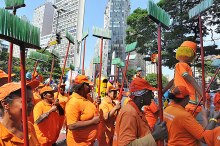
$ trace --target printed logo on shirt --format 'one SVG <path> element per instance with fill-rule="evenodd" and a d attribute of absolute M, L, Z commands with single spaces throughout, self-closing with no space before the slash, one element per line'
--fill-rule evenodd
<path fill-rule="evenodd" d="M 220 140 L 220 136 L 218 136 L 217 139 Z"/>
<path fill-rule="evenodd" d="M 173 121 L 174 118 L 175 120 L 175 116 L 172 115 L 168 113 L 164 112 L 164 117 L 172 121 Z"/>

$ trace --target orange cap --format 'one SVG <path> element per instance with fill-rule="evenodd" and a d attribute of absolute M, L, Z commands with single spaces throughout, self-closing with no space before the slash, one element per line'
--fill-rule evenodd
<path fill-rule="evenodd" d="M 9 82 L 11 83 L 4 84 L 4 85 L 0 87 L 0 101 L 5 98 L 5 97 L 11 93 L 20 89 L 21 89 L 21 83 Z M 39 84 L 40 82 L 35 80 L 33 81 L 32 81 L 26 84 L 27 86 L 31 87 L 32 90 L 36 88 Z"/>
<path fill-rule="evenodd" d="M 94 82 L 89 81 L 86 76 L 82 75 L 77 75 L 75 78 L 75 83 L 73 84 L 76 84 L 85 83 L 83 82 L 91 84 Z"/>
<path fill-rule="evenodd" d="M 190 93 L 185 86 L 177 86 L 173 88 L 171 92 L 172 93 L 174 94 L 176 98 L 183 98 L 188 95 L 192 94 L 194 93 Z"/>
<path fill-rule="evenodd" d="M 64 86 L 66 86 L 66 84 L 61 83 L 61 87 Z M 57 86 L 60 87 L 60 84 Z"/>
<path fill-rule="evenodd" d="M 7 78 L 8 76 L 9 75 L 4 72 L 5 71 L 0 70 L 0 78 Z M 11 74 L 11 76 L 14 76 L 16 74 Z"/>
<path fill-rule="evenodd" d="M 41 93 L 39 94 L 41 94 L 48 91 L 48 92 L 51 91 L 55 91 L 57 90 L 53 89 L 49 86 L 46 86 L 41 89 Z"/>
<path fill-rule="evenodd" d="M 149 82 L 141 78 L 137 78 L 131 82 L 130 87 L 131 90 L 129 91 L 130 93 L 133 92 L 146 89 L 151 90 L 159 90 L 157 88 L 153 88 L 149 83 Z"/>
<path fill-rule="evenodd" d="M 105 92 L 113 91 L 117 91 L 117 89 L 112 86 L 109 86 L 107 91 Z"/>
<path fill-rule="evenodd" d="M 38 87 L 44 87 L 45 85 L 46 84 L 40 83 Z"/>
<path fill-rule="evenodd" d="M 197 44 L 193 42 L 189 41 L 186 41 L 182 43 L 181 46 L 182 47 L 188 47 L 192 49 L 194 52 L 196 57 L 197 55 L 196 51 L 197 45 Z"/>
<path fill-rule="evenodd" d="M 121 86 L 121 85 L 118 81 L 116 84 L 117 86 Z"/>

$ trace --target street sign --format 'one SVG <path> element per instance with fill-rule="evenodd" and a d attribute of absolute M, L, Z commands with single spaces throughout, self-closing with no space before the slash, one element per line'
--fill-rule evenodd
<path fill-rule="evenodd" d="M 101 28 L 93 26 L 93 36 L 100 38 L 107 39 L 111 39 L 112 33 L 112 31 L 108 29 Z"/>
<path fill-rule="evenodd" d="M 120 64 L 120 58 L 113 58 L 112 61 L 112 65 L 115 65 Z"/>
<path fill-rule="evenodd" d="M 193 8 L 189 10 L 189 19 L 192 19 L 196 17 L 200 14 L 206 11 L 207 10 L 212 7 L 213 1 L 214 0 L 204 0 L 204 1 L 200 3 Z"/>
<path fill-rule="evenodd" d="M 134 42 L 134 43 L 127 45 L 126 50 L 126 52 L 131 52 L 135 50 L 136 48 L 137 42 Z"/>
<path fill-rule="evenodd" d="M 57 44 L 57 41 L 54 41 L 50 43 L 50 46 Z"/>
<path fill-rule="evenodd" d="M 100 62 L 100 58 L 94 58 L 93 60 L 93 64 L 99 64 Z M 102 61 L 103 63 L 103 59 L 102 57 Z"/>
<path fill-rule="evenodd" d="M 136 54 L 132 55 L 130 55 L 129 60 L 134 60 L 136 56 Z M 129 56 L 127 56 L 125 60 L 127 60 L 127 57 Z"/>

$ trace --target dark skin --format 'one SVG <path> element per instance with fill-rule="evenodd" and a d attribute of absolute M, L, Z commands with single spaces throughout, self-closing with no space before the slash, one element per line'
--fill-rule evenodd
<path fill-rule="evenodd" d="M 94 116 L 93 119 L 85 121 L 77 121 L 76 123 L 68 125 L 68 129 L 71 130 L 82 130 L 89 126 L 94 125 L 95 125 L 99 124 L 100 120 L 100 117 L 98 116 Z M 87 95 L 90 91 L 91 89 L 88 83 L 84 83 L 80 90 L 79 90 L 78 94 L 83 97 L 87 99 Z"/>
<path fill-rule="evenodd" d="M 5 78 L 0 78 L 0 87 L 7 83 L 8 83 L 8 78 L 4 77 Z"/>
<path fill-rule="evenodd" d="M 55 92 L 51 91 L 49 92 L 42 97 L 44 97 L 44 101 L 47 103 L 52 105 L 53 104 L 53 105 L 49 111 L 44 114 L 43 114 L 34 122 L 37 124 L 39 124 L 43 122 L 47 119 L 48 119 L 49 115 L 53 112 L 56 112 L 58 109 L 59 114 L 62 115 L 61 113 L 65 113 L 64 112 L 62 108 L 59 104 L 59 99 L 56 99 L 53 103 L 54 98 L 54 93 Z"/>
<path fill-rule="evenodd" d="M 10 131 L 16 136 L 21 139 L 23 139 L 23 131 L 22 114 L 22 98 L 20 97 L 15 97 L 12 103 L 10 103 L 3 99 L 1 102 L 2 105 L 5 111 L 6 110 L 9 112 L 4 113 L 4 115 L 2 119 L 2 124 Z M 32 110 L 33 110 L 34 104 L 32 103 L 33 97 L 33 93 L 31 89 L 27 89 L 27 109 L 28 115 L 30 115 Z"/>
<path fill-rule="evenodd" d="M 160 125 L 160 121 L 158 120 L 154 127 L 154 129 L 151 134 L 152 134 L 152 135 L 155 140 L 155 141 L 162 140 L 166 139 L 168 137 L 168 133 L 166 125 L 166 123 L 164 120 Z M 139 97 L 136 97 L 133 99 L 132 100 L 137 106 L 141 112 L 141 108 L 145 105 L 150 105 L 151 103 L 151 101 L 154 97 L 151 90 L 148 91 L 148 92 L 143 95 Z"/>
<path fill-rule="evenodd" d="M 65 90 L 65 86 L 61 86 L 60 89 L 60 94 L 64 96 Z"/>

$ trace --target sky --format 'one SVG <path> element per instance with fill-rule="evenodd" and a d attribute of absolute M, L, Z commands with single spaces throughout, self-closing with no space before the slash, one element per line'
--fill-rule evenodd
<path fill-rule="evenodd" d="M 96 44 L 97 38 L 92 36 L 92 27 L 94 26 L 99 27 L 103 27 L 104 19 L 104 11 L 108 0 L 86 0 L 85 10 L 84 23 L 84 27 L 83 31 L 85 31 L 88 27 L 90 30 L 89 35 L 86 40 L 86 44 L 85 61 L 85 68 L 89 66 L 91 60 L 94 54 L 95 42 Z M 33 15 L 35 7 L 36 8 L 43 4 L 45 0 L 25 0 L 26 7 L 24 8 L 18 9 L 16 14 L 19 16 L 26 15 L 26 16 L 30 21 L 32 24 Z M 131 2 L 131 13 L 137 8 L 139 7 L 143 9 L 146 9 L 147 5 L 147 0 L 130 0 Z M 174 73 L 174 71 L 173 70 L 169 70 L 167 67 L 163 67 L 162 69 L 162 73 L 165 75 L 170 75 L 172 80 Z M 5 7 L 5 5 L 4 0 L 0 0 L 0 7 Z M 156 3 L 160 0 L 155 0 L 155 4 Z"/>

